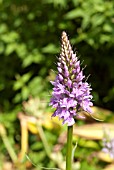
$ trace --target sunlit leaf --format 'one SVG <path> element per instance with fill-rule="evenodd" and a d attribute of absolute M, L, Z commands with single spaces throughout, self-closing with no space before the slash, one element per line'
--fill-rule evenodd
<path fill-rule="evenodd" d="M 27 125 L 30 132 L 34 134 L 38 134 L 38 129 L 36 125 L 37 124 L 34 124 L 30 122 L 28 122 Z"/>
<path fill-rule="evenodd" d="M 98 158 L 102 160 L 103 161 L 110 163 L 114 161 L 113 160 L 108 153 L 105 153 L 101 151 L 97 153 Z"/>
<path fill-rule="evenodd" d="M 85 15 L 83 10 L 79 8 L 75 8 L 77 9 L 74 9 L 70 11 L 65 15 L 65 19 L 74 19 L 78 17 L 84 17 L 84 15 Z"/>
<path fill-rule="evenodd" d="M 99 139 L 103 139 L 104 135 L 104 130 L 108 130 L 110 134 L 111 137 L 114 137 L 114 124 L 104 123 L 93 123 L 95 124 L 90 124 L 79 126 L 75 126 L 74 129 L 74 134 L 79 136 L 82 137 L 86 138 L 87 139 L 94 139 L 92 140 Z"/>
<path fill-rule="evenodd" d="M 57 47 L 53 44 L 48 44 L 46 47 L 42 48 L 43 53 L 53 53 L 54 54 L 58 52 L 58 51 Z"/>
<path fill-rule="evenodd" d="M 103 170 L 114 170 L 114 163 L 111 164 L 106 166 Z"/>

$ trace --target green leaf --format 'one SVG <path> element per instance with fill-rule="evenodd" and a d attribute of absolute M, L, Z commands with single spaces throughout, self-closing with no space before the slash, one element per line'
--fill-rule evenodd
<path fill-rule="evenodd" d="M 44 55 L 41 54 L 43 53 L 41 53 L 36 49 L 34 49 L 31 54 L 27 55 L 23 60 L 23 65 L 22 63 L 23 67 L 27 67 L 33 63 L 42 63 L 40 62 L 44 61 Z"/>
<path fill-rule="evenodd" d="M 82 17 L 82 19 L 85 15 L 82 9 L 77 8 L 75 9 L 74 9 L 69 12 L 65 15 L 65 19 L 74 19 L 78 17 Z"/>
<path fill-rule="evenodd" d="M 29 80 L 30 79 L 32 74 L 30 73 L 32 72 L 29 72 L 23 75 L 24 76 L 17 75 L 16 78 L 17 80 L 14 84 L 13 88 L 14 90 L 18 90 L 24 86 Z"/>
<path fill-rule="evenodd" d="M 112 25 L 108 24 L 110 23 L 105 23 L 103 26 L 103 30 L 110 33 L 114 30 L 113 29 Z"/>
<path fill-rule="evenodd" d="M 58 48 L 53 44 L 48 44 L 47 46 L 42 48 L 42 52 L 45 53 L 49 53 L 56 54 L 58 52 Z"/>
<path fill-rule="evenodd" d="M 27 86 L 23 86 L 22 89 L 21 93 L 22 95 L 22 100 L 25 100 L 29 97 L 30 93 L 29 88 Z"/>
<path fill-rule="evenodd" d="M 17 32 L 13 31 L 11 32 L 9 32 L 5 34 L 2 34 L 1 37 L 2 41 L 4 41 L 6 43 L 11 43 L 16 41 L 17 39 L 18 41 L 19 36 Z"/>
<path fill-rule="evenodd" d="M 15 43 L 11 43 L 7 45 L 5 52 L 6 55 L 9 55 L 14 52 L 17 46 L 17 44 Z"/>

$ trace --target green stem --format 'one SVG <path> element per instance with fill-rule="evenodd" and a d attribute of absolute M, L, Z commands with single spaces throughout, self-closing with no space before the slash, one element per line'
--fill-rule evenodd
<path fill-rule="evenodd" d="M 73 132 L 73 126 L 68 126 L 67 137 L 67 145 L 66 158 L 66 170 L 72 170 L 72 138 L 73 134 L 72 136 Z"/>
<path fill-rule="evenodd" d="M 1 123 L 0 126 L 0 135 L 8 152 L 11 158 L 14 163 L 17 161 L 17 156 L 13 148 L 10 143 L 9 138 L 7 136 L 5 128 Z"/>
<path fill-rule="evenodd" d="M 38 129 L 39 133 L 40 136 L 44 146 L 47 156 L 50 157 L 50 155 L 51 151 L 47 140 L 44 132 L 42 128 L 42 126 L 40 126 L 37 124 Z"/>

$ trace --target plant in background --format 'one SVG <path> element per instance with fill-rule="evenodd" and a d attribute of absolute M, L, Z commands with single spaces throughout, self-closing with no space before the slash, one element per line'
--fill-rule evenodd
<path fill-rule="evenodd" d="M 66 170 L 71 170 L 72 168 L 72 142 L 73 124 L 75 124 L 75 120 L 77 117 L 81 117 L 80 114 L 81 111 L 85 111 L 90 113 L 91 115 L 91 108 L 89 108 L 93 105 L 91 101 L 92 97 L 90 93 L 91 89 L 89 84 L 87 83 L 84 75 L 83 74 L 83 70 L 81 70 L 80 66 L 80 62 L 77 57 L 75 53 L 73 51 L 69 41 L 66 33 L 62 31 L 62 38 L 61 51 L 60 55 L 58 59 L 57 67 L 58 73 L 56 77 L 55 81 L 51 81 L 52 85 L 54 86 L 50 103 L 50 105 L 56 109 L 52 117 L 58 116 L 60 118 L 58 119 L 63 119 L 63 124 L 68 124 L 67 143 L 66 166 Z"/>
<path fill-rule="evenodd" d="M 111 138 L 110 132 L 105 130 L 105 132 L 104 137 L 102 141 L 103 141 L 103 147 L 102 151 L 108 154 L 109 154 L 110 158 L 113 159 L 114 159 L 114 139 L 112 136 Z"/>

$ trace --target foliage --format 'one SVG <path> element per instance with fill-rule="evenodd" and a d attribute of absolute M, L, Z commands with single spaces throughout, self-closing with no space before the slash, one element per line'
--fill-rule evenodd
<path fill-rule="evenodd" d="M 20 119 L 17 119 L 19 111 L 23 112 L 21 104 L 31 96 L 37 97 L 41 99 L 45 98 L 46 104 L 49 100 L 49 91 L 51 88 L 49 81 L 55 77 L 55 72 L 50 71 L 55 68 L 56 57 L 59 52 L 59 38 L 61 33 L 64 29 L 69 34 L 72 43 L 78 52 L 78 56 L 80 56 L 81 62 L 84 58 L 84 63 L 88 65 L 88 66 L 85 72 L 91 75 L 89 79 L 93 88 L 94 104 L 100 106 L 114 110 L 113 99 L 114 101 L 114 66 L 113 68 L 114 58 L 113 56 L 114 52 L 114 31 L 113 27 L 114 23 L 114 12 L 113 7 L 114 3 L 113 0 L 90 0 L 86 1 L 78 0 L 69 0 L 65 1 L 57 0 L 37 0 L 39 1 L 31 0 L 0 0 L 0 56 L 1 60 L 0 69 L 0 123 L 1 127 L 5 128 L 7 137 L 9 140 L 9 146 L 13 148 L 18 158 L 19 158 L 21 138 L 21 127 L 19 123 Z M 75 155 L 75 169 L 102 169 L 106 163 L 102 162 L 100 164 L 98 156 L 92 160 L 91 167 L 89 162 L 93 156 L 89 153 L 93 153 L 92 146 L 97 152 L 101 147 L 100 142 L 91 140 L 89 144 L 85 141 L 79 139 L 79 147 Z M 49 161 L 50 159 L 46 153 L 42 140 L 39 135 L 35 135 L 37 130 L 33 124 L 29 123 L 28 128 L 32 133 L 28 133 L 29 147 L 29 156 L 39 166 L 53 167 L 58 165 L 53 160 Z M 56 146 L 57 140 L 61 139 L 60 133 L 64 131 L 64 127 L 60 127 L 55 123 L 48 124 L 42 127 L 45 134 L 50 143 L 50 147 L 54 146 L 55 152 L 58 147 L 62 150 L 62 158 L 59 154 L 58 158 L 64 161 L 65 151 L 63 145 L 66 144 L 61 142 Z M 0 168 L 3 167 L 3 161 L 6 162 L 12 159 L 6 145 L 3 143 L 3 135 L 0 138 Z M 22 169 L 32 167 L 31 163 L 24 158 L 22 165 Z M 112 123 L 113 121 L 113 113 L 107 116 L 105 120 Z M 102 114 L 105 112 L 101 112 L 98 108 L 97 112 Z M 65 141 L 64 134 L 63 137 L 61 141 Z M 89 149 L 85 147 L 86 145 L 90 145 Z M 79 125 L 84 123 L 78 121 Z M 28 113 L 27 118 L 32 113 Z M 88 154 L 86 158 L 82 156 Z M 84 142 L 85 146 L 81 146 Z M 48 108 L 45 109 L 49 112 Z M 38 169 L 39 167 L 33 169 Z"/>
<path fill-rule="evenodd" d="M 50 114 L 45 111 L 44 105 L 42 105 L 42 115 L 41 110 L 40 100 L 37 98 L 30 98 L 28 101 L 23 103 L 23 108 L 21 112 L 19 112 L 18 116 L 20 123 L 21 134 L 20 138 L 21 144 L 19 147 L 19 140 L 18 143 L 12 139 L 14 135 L 8 130 L 12 127 L 11 123 L 8 128 L 3 120 L 0 126 L 0 136 L 3 142 L 1 149 L 1 155 L 0 153 L 1 160 L 5 159 L 2 154 L 4 152 L 6 156 L 6 150 L 9 155 L 7 159 L 12 160 L 14 166 L 15 164 L 16 169 L 24 169 L 22 170 L 29 169 L 40 170 L 42 166 L 49 168 L 56 167 L 62 170 L 66 169 L 65 168 L 66 147 L 66 131 L 58 119 L 50 119 Z M 77 146 L 74 155 L 73 170 L 85 169 L 84 168 L 92 170 L 103 169 L 104 167 L 109 170 L 107 164 L 113 167 L 113 159 L 108 155 L 102 152 L 102 141 L 104 137 L 104 132 L 103 128 L 110 133 L 110 137 L 114 137 L 114 125 L 110 122 L 112 119 L 107 123 L 92 123 L 93 119 L 89 115 L 83 122 L 83 124 L 79 121 L 77 121 L 77 125 L 74 126 L 73 143 L 75 148 L 77 142 Z M 93 107 L 94 116 L 96 117 L 99 110 L 99 114 L 103 114 L 102 115 L 107 122 L 109 116 L 113 118 L 113 113 L 107 110 L 103 110 L 99 108 Z M 0 163 L 2 168 L 5 167 L 5 163 L 1 164 L 2 161 Z M 8 165 L 12 165 L 11 160 Z M 12 170 L 15 168 L 12 166 Z M 88 123 L 87 125 L 82 125 Z M 9 133 L 10 132 L 10 136 Z"/>
<path fill-rule="evenodd" d="M 80 0 L 64 1 L 39 0 L 39 1 L 32 0 L 22 1 L 1 0 L 0 13 L 0 53 L 1 57 L 0 74 L 0 93 L 1 91 L 0 103 L 6 110 L 15 104 L 27 99 L 30 95 L 43 97 L 46 96 L 49 89 L 49 81 L 48 77 L 50 74 L 50 70 L 54 68 L 53 64 L 56 60 L 56 56 L 59 51 L 58 39 L 63 29 L 67 31 L 72 39 L 73 44 L 77 47 L 78 50 L 88 67 L 87 72 L 91 74 L 90 81 L 92 82 L 93 92 L 96 104 L 109 108 L 114 109 L 112 104 L 114 91 L 113 83 L 114 79 L 113 70 L 114 72 L 113 61 L 114 30 L 113 28 L 114 18 L 113 1 L 96 0 L 92 1 L 90 0 L 84 2 Z"/>

